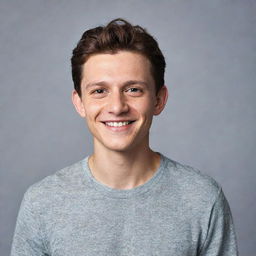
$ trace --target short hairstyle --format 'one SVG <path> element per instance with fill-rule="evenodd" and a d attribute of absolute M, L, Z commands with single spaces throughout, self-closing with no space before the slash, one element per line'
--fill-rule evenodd
<path fill-rule="evenodd" d="M 84 62 L 85 63 L 91 55 L 103 53 L 109 53 L 114 54 L 120 51 L 132 51 L 143 55 L 148 58 L 151 64 L 151 71 L 155 84 L 156 94 L 164 84 L 164 75 L 166 63 L 165 64 L 165 59 L 159 47 L 157 42 L 146 30 L 138 25 L 134 26 L 125 20 L 119 18 L 111 21 L 105 26 L 99 26 L 84 32 L 76 47 L 74 48 L 71 60 L 72 70 L 72 78 L 74 83 L 74 87 L 80 97 L 81 97 L 81 82 Z"/>

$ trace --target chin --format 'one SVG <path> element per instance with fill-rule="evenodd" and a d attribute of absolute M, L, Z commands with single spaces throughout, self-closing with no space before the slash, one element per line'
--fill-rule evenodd
<path fill-rule="evenodd" d="M 128 146 L 120 145 L 109 145 L 105 147 L 107 148 L 111 151 L 113 151 L 123 153 L 129 151 L 131 148 L 127 145 Z"/>
<path fill-rule="evenodd" d="M 127 138 L 126 139 L 122 138 L 113 138 L 109 137 L 109 140 L 105 140 L 102 136 L 101 139 L 96 140 L 95 143 L 97 140 L 97 144 L 106 149 L 110 151 L 113 151 L 122 153 L 131 151 L 136 149 L 140 144 L 141 140 L 137 137 Z"/>
<path fill-rule="evenodd" d="M 110 151 L 113 151 L 122 153 L 127 152 L 134 149 L 135 147 L 136 146 L 132 143 L 123 143 L 117 142 L 115 143 L 107 143 L 103 144 L 104 147 Z"/>

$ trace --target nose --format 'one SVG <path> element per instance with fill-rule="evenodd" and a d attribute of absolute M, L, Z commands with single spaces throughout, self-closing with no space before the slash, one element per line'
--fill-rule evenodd
<path fill-rule="evenodd" d="M 113 92 L 111 96 L 110 98 L 109 96 L 108 108 L 108 112 L 115 115 L 120 115 L 124 113 L 128 112 L 129 108 L 126 100 L 124 94 L 123 96 L 122 92 Z"/>

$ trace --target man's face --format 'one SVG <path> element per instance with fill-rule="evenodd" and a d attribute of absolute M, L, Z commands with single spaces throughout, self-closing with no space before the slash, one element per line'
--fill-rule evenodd
<path fill-rule="evenodd" d="M 151 64 L 147 58 L 139 54 L 127 51 L 120 51 L 115 54 L 98 54 L 90 56 L 83 67 L 83 76 L 81 84 L 82 98 L 79 97 L 75 90 L 73 93 L 73 102 L 78 112 L 82 117 L 86 118 L 88 126 L 94 138 L 95 147 L 121 152 L 133 150 L 137 147 L 148 147 L 148 137 L 153 115 L 158 115 L 164 107 L 167 97 L 167 90 L 165 86 L 156 96 L 154 81 L 150 71 Z"/>

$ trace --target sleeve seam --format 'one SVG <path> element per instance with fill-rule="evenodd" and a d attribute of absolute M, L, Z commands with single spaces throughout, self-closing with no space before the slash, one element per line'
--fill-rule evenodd
<path fill-rule="evenodd" d="M 199 255 L 201 255 L 201 252 L 202 254 L 204 248 L 209 234 L 210 222 L 211 220 L 214 207 L 219 199 L 220 196 L 222 192 L 222 190 L 221 186 L 218 185 L 219 188 L 216 196 L 213 202 L 214 202 L 211 208 L 210 215 L 209 214 L 208 224 L 207 233 L 205 237 L 204 242 L 203 241 L 202 245 L 199 250 Z"/>

